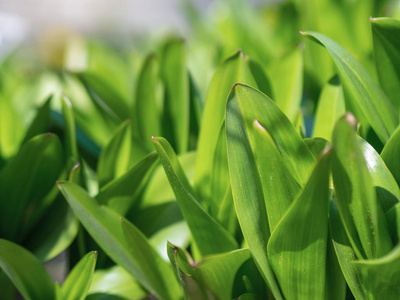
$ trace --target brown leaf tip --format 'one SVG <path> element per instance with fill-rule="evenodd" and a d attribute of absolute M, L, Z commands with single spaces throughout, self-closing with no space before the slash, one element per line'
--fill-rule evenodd
<path fill-rule="evenodd" d="M 348 112 L 348 113 L 345 114 L 345 119 L 353 128 L 357 128 L 357 121 L 354 115 L 353 114 Z"/>

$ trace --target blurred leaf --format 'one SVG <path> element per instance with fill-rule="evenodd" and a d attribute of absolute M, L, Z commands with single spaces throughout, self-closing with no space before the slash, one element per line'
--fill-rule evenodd
<path fill-rule="evenodd" d="M 102 151 L 100 155 L 97 168 L 98 180 L 100 187 L 102 187 L 113 180 L 119 177 L 127 171 L 129 167 L 132 143 L 131 138 L 131 122 L 128 120 L 121 124 L 115 132 L 110 140 L 105 146 Z"/>
<path fill-rule="evenodd" d="M 62 110 L 64 121 L 65 146 L 67 159 L 71 157 L 78 161 L 79 157 L 75 129 L 75 123 L 72 105 L 69 99 L 64 95 L 61 98 Z"/>
<path fill-rule="evenodd" d="M 105 185 L 100 191 L 96 198 L 99 203 L 106 205 L 115 211 L 124 216 L 134 202 L 135 198 L 142 187 L 146 182 L 158 158 L 157 153 L 153 152 L 141 160 L 122 175 Z"/>
<path fill-rule="evenodd" d="M 330 53 L 339 71 L 347 105 L 359 120 L 370 125 L 375 131 L 382 143 L 386 143 L 387 141 L 398 125 L 399 121 L 398 114 L 394 109 L 387 97 L 360 63 L 343 48 L 333 40 L 321 34 L 313 32 L 302 32 L 302 34 L 323 45 Z"/>
<path fill-rule="evenodd" d="M 328 228 L 329 188 L 330 162 L 330 153 L 325 153 L 317 163 L 308 181 L 298 196 L 283 216 L 275 229 L 272 233 L 268 245 L 268 254 L 275 274 L 281 288 L 283 294 L 286 299 L 323 299 L 325 295 L 326 256 Z"/>
<path fill-rule="evenodd" d="M 172 140 L 175 147 L 178 153 L 183 153 L 187 151 L 189 142 L 190 103 L 189 76 L 187 67 L 186 50 L 186 42 L 182 39 L 172 39 L 165 46 L 162 57 L 160 70 L 165 89 L 164 107 L 163 134 Z"/>
<path fill-rule="evenodd" d="M 38 109 L 35 117 L 31 123 L 25 135 L 23 142 L 23 144 L 25 143 L 36 135 L 45 133 L 46 132 L 50 122 L 50 108 L 52 97 L 51 95 L 44 104 Z"/>
<path fill-rule="evenodd" d="M 53 258 L 70 246 L 78 233 L 79 223 L 73 212 L 60 194 L 51 206 L 45 216 L 32 230 L 24 242 L 24 244 L 29 250 L 33 252 L 38 259 L 43 262 L 47 261 Z"/>
<path fill-rule="evenodd" d="M 137 233 L 137 240 L 134 242 L 138 245 L 135 249 L 135 252 L 132 252 L 131 246 L 126 244 L 125 239 L 125 235 L 122 230 L 118 215 L 106 207 L 101 206 L 80 187 L 74 183 L 64 182 L 59 182 L 58 184 L 64 196 L 85 228 L 93 238 L 114 261 L 123 267 L 143 285 L 143 286 L 157 297 L 163 299 L 173 299 L 173 295 L 177 293 L 177 286 L 169 267 L 158 255 L 151 247 L 149 243 L 141 233 Z M 159 263 L 155 269 L 148 268 L 143 269 L 148 263 L 152 263 L 156 258 Z"/>
<path fill-rule="evenodd" d="M 97 256 L 97 252 L 93 251 L 85 255 L 74 267 L 69 273 L 66 279 L 61 288 L 63 299 L 68 300 L 81 300 L 85 299 L 89 289 L 94 271 L 96 263 Z"/>
<path fill-rule="evenodd" d="M 183 216 L 192 234 L 194 240 L 202 256 L 234 250 L 238 247 L 237 243 L 227 230 L 220 225 L 215 219 L 210 216 L 198 202 L 195 197 L 193 191 L 183 170 L 170 144 L 164 138 L 153 138 L 153 143 L 157 151 L 177 200 Z"/>
<path fill-rule="evenodd" d="M 400 20 L 389 18 L 370 18 L 373 36 L 373 41 L 375 56 L 375 61 L 378 72 L 379 81 L 383 89 L 398 113 L 400 109 L 400 84 L 399 86 L 400 78 L 400 41 L 398 37 L 400 34 Z"/>
<path fill-rule="evenodd" d="M 225 60 L 219 65 L 214 74 L 209 85 L 199 136 L 196 162 L 195 183 L 195 188 L 199 193 L 200 201 L 206 201 L 211 195 L 211 177 L 213 165 L 213 157 L 218 140 L 220 130 L 224 117 L 226 102 L 229 92 L 233 85 L 238 82 L 242 82 L 247 83 L 253 86 L 258 86 L 244 60 L 242 52 L 239 50 Z"/>
<path fill-rule="evenodd" d="M 315 137 L 317 138 L 306 138 L 305 137 L 304 142 L 307 146 L 309 150 L 313 155 L 316 160 L 319 158 L 323 150 L 331 145 L 328 141 L 322 138 L 321 138 Z"/>
<path fill-rule="evenodd" d="M 116 300 L 117 299 L 125 299 L 140 300 L 146 297 L 147 294 L 128 272 L 126 272 L 121 266 L 115 266 L 108 269 L 96 270 L 93 275 L 92 283 L 88 293 L 87 300 L 100 300 L 113 299 L 114 296 Z"/>
<path fill-rule="evenodd" d="M 386 212 L 385 216 L 387 221 L 390 234 L 394 245 L 398 244 L 400 240 L 400 203 L 397 203 L 396 205 Z"/>
<path fill-rule="evenodd" d="M 356 121 L 352 114 L 347 114 L 338 121 L 333 134 L 333 178 L 338 202 L 338 206 L 345 229 L 353 249 L 359 259 L 369 259 L 381 257 L 389 252 L 392 246 L 386 223 L 381 206 L 378 204 L 374 187 L 374 182 L 369 172 L 361 147 L 360 141 L 351 125 L 355 127 Z"/>
<path fill-rule="evenodd" d="M 0 268 L 4 271 L 14 284 L 23 297 L 28 300 L 43 299 L 53 299 L 54 295 L 54 289 L 52 280 L 36 257 L 32 255 L 29 251 L 18 245 L 6 240 L 0 239 Z"/>
<path fill-rule="evenodd" d="M 117 121 L 121 121 L 125 120 L 129 118 L 129 109 L 128 105 L 121 94 L 112 86 L 106 81 L 97 74 L 89 72 L 85 72 L 79 75 L 79 77 L 84 84 L 90 95 L 95 104 L 111 117 L 113 119 Z"/>
<path fill-rule="evenodd" d="M 258 86 L 261 92 L 262 92 L 272 99 L 275 99 L 271 83 L 271 81 L 267 75 L 264 71 L 262 65 L 253 59 L 245 55 L 244 59 L 253 76 L 257 86 Z"/>
<path fill-rule="evenodd" d="M 22 237 L 17 234 L 26 230 L 25 226 L 44 212 L 54 199 L 56 195 L 52 190 L 54 191 L 55 182 L 60 175 L 63 164 L 63 153 L 60 141 L 56 135 L 50 134 L 39 135 L 31 139 L 21 148 L 19 153 L 1 170 L 0 175 L 0 236 L 10 239 L 21 240 Z"/>
<path fill-rule="evenodd" d="M 330 226 L 332 234 L 332 241 L 338 260 L 340 267 L 345 278 L 347 284 L 351 291 L 353 295 L 356 299 L 368 299 L 367 293 L 364 284 L 362 280 L 361 275 L 357 269 L 352 263 L 352 262 L 357 260 L 356 255 L 347 236 L 346 232 L 341 220 L 337 206 L 332 202 L 331 202 L 329 214 L 330 222 Z"/>
<path fill-rule="evenodd" d="M 325 139 L 328 141 L 332 141 L 332 136 L 333 130 L 337 120 L 345 113 L 345 107 L 343 91 L 342 87 L 340 83 L 340 79 L 336 76 L 334 76 L 326 83 L 321 92 L 318 102 L 317 111 L 316 111 L 314 127 L 312 137 L 320 137 Z"/>
<path fill-rule="evenodd" d="M 273 62 L 268 68 L 268 74 L 271 79 L 272 89 L 274 93 L 274 98 L 272 98 L 285 115 L 293 122 L 296 117 L 299 110 L 302 97 L 303 81 L 303 50 L 298 46 L 280 59 Z"/>
<path fill-rule="evenodd" d="M 155 54 L 151 54 L 145 59 L 140 73 L 136 89 L 136 108 L 133 113 L 134 115 L 133 120 L 135 120 L 139 136 L 140 136 L 142 141 L 150 148 L 151 144 L 151 136 L 156 136 L 161 134 L 161 128 L 160 119 L 161 117 L 157 89 L 159 88 L 159 62 Z"/>

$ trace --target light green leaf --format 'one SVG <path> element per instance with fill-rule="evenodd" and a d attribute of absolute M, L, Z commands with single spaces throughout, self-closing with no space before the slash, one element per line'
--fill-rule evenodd
<path fill-rule="evenodd" d="M 381 257 L 389 252 L 392 246 L 386 223 L 381 206 L 378 204 L 374 187 L 374 182 L 369 174 L 368 167 L 362 152 L 360 140 L 351 126 L 355 126 L 356 122 L 354 116 L 350 114 L 346 114 L 343 118 L 338 121 L 333 134 L 333 178 L 338 202 L 338 206 L 345 229 L 353 249 L 357 255 L 358 259 L 369 259 Z"/>
<path fill-rule="evenodd" d="M 371 260 L 360 260 L 352 262 L 355 268 L 359 270 L 365 283 L 365 286 L 369 294 L 369 298 L 374 299 L 393 299 L 397 298 L 400 292 L 400 278 L 399 274 L 400 264 L 400 245 L 399 245 L 386 255 L 380 258 Z"/>
<path fill-rule="evenodd" d="M 157 290 L 165 290 L 164 295 L 160 293 L 163 298 L 173 299 L 180 295 L 179 288 L 176 281 L 174 279 L 172 270 L 170 267 L 150 244 L 144 235 L 132 224 L 128 221 L 121 218 L 121 224 L 124 237 L 128 248 L 142 272 L 146 275 L 147 279 L 154 287 L 148 291 L 152 294 L 157 294 Z"/>
<path fill-rule="evenodd" d="M 272 89 L 274 93 L 274 97 L 273 99 L 277 105 L 293 123 L 299 111 L 302 97 L 303 81 L 303 49 L 296 47 L 281 58 L 273 62 L 268 68 L 268 74 L 271 79 Z"/>
<path fill-rule="evenodd" d="M 355 253 L 348 238 L 336 205 L 332 200 L 330 205 L 329 218 L 330 222 L 330 227 L 332 234 L 332 241 L 338 260 L 340 267 L 345 278 L 346 282 L 350 289 L 356 299 L 369 299 L 366 295 L 366 290 L 360 273 L 357 269 L 351 262 L 358 260 Z"/>
<path fill-rule="evenodd" d="M 100 191 L 96 198 L 99 203 L 106 205 L 115 211 L 124 216 L 134 202 L 135 198 L 141 189 L 144 183 L 146 183 L 149 176 L 158 158 L 157 153 L 153 152 L 144 158 L 119 177 L 105 185 Z"/>
<path fill-rule="evenodd" d="M 323 299 L 325 295 L 326 256 L 327 250 L 328 220 L 330 160 L 330 153 L 326 152 L 317 163 L 308 181 L 298 196 L 281 219 L 276 228 L 272 233 L 267 248 L 272 267 L 280 286 L 285 299 Z"/>
<path fill-rule="evenodd" d="M 400 202 L 400 189 L 393 176 L 386 166 L 384 162 L 380 156 L 373 147 L 361 138 L 359 138 L 362 152 L 367 165 L 368 171 L 371 177 L 373 186 L 375 187 L 376 195 L 378 202 L 381 206 L 385 214 L 391 207 Z"/>
<path fill-rule="evenodd" d="M 400 78 L 400 41 L 398 37 L 400 34 L 400 20 L 389 18 L 371 18 L 372 33 L 375 56 L 375 60 L 379 79 L 381 86 L 397 111 L 398 113 L 400 109 L 400 84 L 399 86 Z"/>
<path fill-rule="evenodd" d="M 75 129 L 75 123 L 72 105 L 69 99 L 64 95 L 61 98 L 62 111 L 64 122 L 65 144 L 66 154 L 67 158 L 71 157 L 78 161 L 79 157 Z"/>
<path fill-rule="evenodd" d="M 161 116 L 160 111 L 160 102 L 158 98 L 159 80 L 159 62 L 155 54 L 151 54 L 145 58 L 138 80 L 135 99 L 136 107 L 133 113 L 134 114 L 133 119 L 136 123 L 136 127 L 140 138 L 150 149 L 151 146 L 151 136 L 157 136 L 161 134 L 161 129 L 160 120 Z"/>
<path fill-rule="evenodd" d="M 173 299 L 174 292 L 176 294 L 177 285 L 173 278 L 170 268 L 163 261 L 158 265 L 157 269 L 149 270 L 153 273 L 146 273 L 142 268 L 142 264 L 147 262 L 138 262 L 138 258 L 133 256 L 130 247 L 126 244 L 124 234 L 121 227 L 119 216 L 106 207 L 101 206 L 82 189 L 77 184 L 66 182 L 59 182 L 58 184 L 64 196 L 85 228 L 93 238 L 114 261 L 123 267 L 143 285 L 148 290 L 154 293 L 155 296 L 162 299 Z M 144 237 L 135 242 L 140 245 L 135 251 L 142 251 L 141 258 L 146 257 L 146 261 L 154 261 L 153 252 L 148 250 L 152 248 Z M 157 278 L 159 279 L 154 282 L 148 278 Z M 159 273 L 163 273 L 163 277 L 157 277 Z M 164 283 L 163 279 L 169 279 Z"/>
<path fill-rule="evenodd" d="M 113 300 L 112 296 L 116 300 L 129 299 L 136 300 L 140 300 L 146 297 L 148 295 L 139 284 L 132 276 L 121 267 L 117 265 L 107 269 L 96 270 L 94 273 L 91 286 L 88 293 L 87 300 L 102 300 L 106 299 Z"/>
<path fill-rule="evenodd" d="M 128 120 L 120 125 L 118 129 L 114 132 L 113 136 L 103 149 L 100 155 L 98 164 L 97 168 L 98 180 L 100 187 L 102 187 L 106 184 L 110 182 L 114 179 L 119 177 L 128 170 L 131 157 L 131 143 L 132 145 L 131 136 L 131 122 Z"/>
<path fill-rule="evenodd" d="M 206 212 L 196 199 L 186 176 L 183 171 L 171 146 L 164 138 L 153 138 L 153 143 L 157 151 L 177 200 L 183 216 L 186 221 L 191 232 L 194 240 L 202 256 L 234 250 L 238 247 L 237 243 L 227 230 L 222 227 L 219 223 Z"/>
<path fill-rule="evenodd" d="M 22 239 L 22 236 L 16 236 L 27 229 L 24 226 L 37 220 L 43 213 L 55 198 L 56 195 L 55 182 L 60 175 L 63 165 L 63 153 L 61 144 L 57 136 L 51 133 L 36 136 L 23 145 L 18 154 L 1 170 L 0 177 L 0 236 L 9 239 Z"/>
<path fill-rule="evenodd" d="M 174 145 L 179 153 L 187 152 L 189 141 L 190 106 L 189 76 L 187 67 L 186 50 L 186 45 L 184 39 L 175 39 L 168 42 L 165 46 L 162 57 L 160 70 L 165 90 L 164 107 L 163 134 L 174 141 Z"/>
<path fill-rule="evenodd" d="M 394 110 L 392 105 L 387 97 L 364 68 L 354 57 L 338 44 L 329 38 L 321 34 L 313 32 L 302 32 L 302 34 L 323 45 L 330 53 L 338 69 L 344 91 L 347 108 L 351 110 L 355 115 L 363 123 L 369 124 L 374 130 L 384 145 L 399 124 L 398 113 Z"/>
<path fill-rule="evenodd" d="M 199 136 L 196 163 L 195 181 L 194 186 L 200 197 L 199 201 L 206 201 L 211 195 L 211 178 L 215 149 L 217 144 L 221 126 L 224 118 L 226 102 L 229 92 L 235 83 L 241 82 L 256 86 L 256 83 L 249 69 L 244 60 L 242 52 L 239 50 L 225 60 L 219 65 L 214 74 L 209 85 Z"/>
<path fill-rule="evenodd" d="M 343 91 L 342 87 L 340 83 L 338 76 L 334 76 L 325 85 L 322 90 L 319 98 L 318 103 L 315 119 L 314 127 L 312 137 L 320 137 L 325 139 L 328 141 L 332 141 L 332 136 L 333 130 L 337 120 L 345 113 L 345 105 Z"/>
<path fill-rule="evenodd" d="M 399 126 L 396 130 L 385 145 L 381 153 L 381 157 L 392 174 L 396 181 L 399 186 L 400 184 L 400 168 L 398 167 L 400 164 L 400 128 Z"/>
<path fill-rule="evenodd" d="M 61 292 L 64 300 L 84 300 L 89 290 L 96 263 L 97 256 L 97 252 L 93 251 L 85 255 L 74 267 L 70 272 L 67 277 L 61 288 Z"/>
<path fill-rule="evenodd" d="M 51 95 L 45 102 L 37 111 L 37 112 L 26 133 L 24 138 L 23 143 L 25 143 L 36 135 L 45 133 L 46 132 L 50 122 L 50 107 L 52 99 Z"/>
<path fill-rule="evenodd" d="M 28 300 L 45 299 L 53 299 L 54 295 L 54 288 L 52 280 L 36 257 L 34 256 L 28 251 L 22 247 L 7 240 L 0 239 L 0 268 L 6 273 L 23 297 Z"/>

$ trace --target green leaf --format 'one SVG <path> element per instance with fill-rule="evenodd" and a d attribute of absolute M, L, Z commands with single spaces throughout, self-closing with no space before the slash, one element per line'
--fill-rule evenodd
<path fill-rule="evenodd" d="M 381 258 L 370 260 L 361 260 L 353 262 L 354 266 L 359 270 L 365 283 L 365 286 L 369 292 L 370 298 L 377 299 L 395 299 L 400 294 L 400 279 L 399 275 L 400 261 L 400 245 L 398 245 L 389 253 Z"/>
<path fill-rule="evenodd" d="M 175 39 L 168 42 L 164 49 L 161 64 L 161 75 L 165 89 L 164 109 L 165 115 L 164 114 L 165 119 L 163 123 L 163 135 L 166 135 L 174 141 L 174 145 L 179 153 L 187 152 L 189 141 L 190 104 L 189 76 L 187 67 L 186 50 L 185 40 L 181 39 Z"/>
<path fill-rule="evenodd" d="M 54 192 L 55 182 L 60 175 L 63 165 L 63 153 L 60 141 L 56 135 L 50 133 L 36 136 L 23 145 L 18 154 L 1 170 L 0 177 L 0 236 L 9 239 L 14 239 L 21 240 L 22 236 L 17 235 L 26 230 L 25 226 L 33 220 L 37 221 L 38 217 L 44 212 L 54 199 L 56 195 Z"/>
<path fill-rule="evenodd" d="M 274 93 L 274 99 L 276 104 L 289 119 L 293 122 L 297 116 L 299 110 L 302 97 L 303 81 L 303 49 L 297 47 L 278 60 L 274 61 L 268 68 L 268 74 L 271 79 L 272 89 Z"/>
<path fill-rule="evenodd" d="M 398 114 L 394 109 L 387 97 L 360 63 L 349 53 L 333 40 L 321 34 L 313 32 L 302 32 L 302 34 L 323 45 L 330 53 L 338 69 L 345 95 L 346 105 L 355 115 L 359 119 L 364 123 L 369 124 L 376 133 L 381 141 L 385 144 L 398 125 L 399 121 Z"/>
<path fill-rule="evenodd" d="M 160 113 L 159 101 L 157 92 L 159 87 L 159 63 L 156 54 L 151 54 L 145 58 L 138 80 L 136 92 L 136 108 L 133 113 L 134 113 L 133 120 L 135 120 L 138 133 L 142 141 L 150 148 L 151 144 L 151 136 L 157 136 L 161 134 Z"/>
<path fill-rule="evenodd" d="M 50 122 L 50 108 L 52 97 L 51 95 L 42 106 L 38 109 L 35 117 L 29 126 L 24 138 L 23 143 L 25 143 L 36 135 L 45 133 L 46 132 Z"/>
<path fill-rule="evenodd" d="M 300 189 L 298 184 L 286 166 L 283 158 L 271 136 L 257 120 L 253 124 L 253 128 L 247 128 L 256 163 L 262 187 L 269 224 L 270 231 L 273 231 L 281 218 L 294 200 Z"/>
<path fill-rule="evenodd" d="M 154 252 L 148 242 L 141 234 L 136 242 L 137 245 L 136 252 L 131 252 L 131 246 L 126 244 L 124 235 L 118 215 L 106 207 L 101 206 L 80 187 L 74 183 L 64 182 L 59 182 L 58 185 L 67 201 L 85 228 L 93 238 L 114 261 L 123 267 L 142 284 L 145 288 L 151 292 L 157 297 L 163 299 L 174 299 L 172 295 L 176 295 L 177 285 L 173 278 L 172 272 L 168 265 L 161 260 L 156 269 L 145 269 L 151 273 L 146 273 L 142 268 L 143 261 L 138 261 L 138 257 L 133 256 L 140 251 L 141 253 L 140 258 L 150 262 L 157 259 L 159 261 L 158 257 L 154 257 Z M 158 278 L 158 280 L 153 281 L 149 278 Z M 160 278 L 159 274 L 163 274 Z"/>
<path fill-rule="evenodd" d="M 135 260 L 142 272 L 146 275 L 147 279 L 154 287 L 149 291 L 153 294 L 157 293 L 156 289 L 165 291 L 163 297 L 164 298 L 175 299 L 179 294 L 179 289 L 177 283 L 174 279 L 172 271 L 170 267 L 150 244 L 144 235 L 132 224 L 128 221 L 121 218 L 122 229 L 127 246 L 132 256 Z"/>
<path fill-rule="evenodd" d="M 96 263 L 97 256 L 97 252 L 93 251 L 85 255 L 74 267 L 70 272 L 67 277 L 61 288 L 61 292 L 64 300 L 84 300 L 89 290 Z"/>
<path fill-rule="evenodd" d="M 72 105 L 69 99 L 64 95 L 63 95 L 61 99 L 62 110 L 64 121 L 65 130 L 64 128 L 65 138 L 65 145 L 67 159 L 71 157 L 78 161 L 79 157 L 75 129 L 75 123 Z"/>
<path fill-rule="evenodd" d="M 352 114 L 347 114 L 339 120 L 335 128 L 333 136 L 333 178 L 338 202 L 338 206 L 345 229 L 352 246 L 359 259 L 366 258 L 370 259 L 380 257 L 388 253 L 392 247 L 392 243 L 388 231 L 381 206 L 378 204 L 374 187 L 374 182 L 369 173 L 367 165 L 361 149 L 361 143 L 354 130 L 351 126 L 355 126 L 356 120 Z"/>
<path fill-rule="evenodd" d="M 196 161 L 195 184 L 196 191 L 199 191 L 200 200 L 206 201 L 211 195 L 211 177 L 213 165 L 213 159 L 218 140 L 219 132 L 224 118 L 226 101 L 230 90 L 235 83 L 241 82 L 256 86 L 256 83 L 251 73 L 244 60 L 242 52 L 239 50 L 225 60 L 219 65 L 214 74 L 209 85 L 200 131 Z"/>
<path fill-rule="evenodd" d="M 400 101 L 399 97 L 400 93 L 400 46 L 400 41 L 398 37 L 400 34 L 400 20 L 389 18 L 370 18 L 373 36 L 373 41 L 375 56 L 375 60 L 379 79 L 381 86 L 397 111 L 400 111 Z"/>
<path fill-rule="evenodd" d="M 123 96 L 119 92 L 119 91 L 112 86 L 105 80 L 98 75 L 89 71 L 90 72 L 85 72 L 79 75 L 80 80 L 82 81 L 89 93 L 92 99 L 99 108 L 106 113 L 113 119 L 118 122 L 125 120 L 129 118 L 129 108 Z"/>
<path fill-rule="evenodd" d="M 244 59 L 253 76 L 257 86 L 259 87 L 260 91 L 267 95 L 272 99 L 275 99 L 270 78 L 267 75 L 264 71 L 262 65 L 253 59 L 245 55 Z"/>
<path fill-rule="evenodd" d="M 121 124 L 118 129 L 114 132 L 113 136 L 103 149 L 100 155 L 97 168 L 98 180 L 100 187 L 102 187 L 106 184 L 110 182 L 114 179 L 119 177 L 128 170 L 131 157 L 131 143 L 132 145 L 131 136 L 131 122 L 128 120 Z"/>
<path fill-rule="evenodd" d="M 325 296 L 325 281 L 328 225 L 329 191 L 330 159 L 330 152 L 326 152 L 317 163 L 308 181 L 296 199 L 281 219 L 276 228 L 272 233 L 267 248 L 272 267 L 280 286 L 285 299 L 323 299 Z"/>
<path fill-rule="evenodd" d="M 96 198 L 99 203 L 106 205 L 115 211 L 124 216 L 134 202 L 135 198 L 147 180 L 152 171 L 156 161 L 157 161 L 158 157 L 157 153 L 153 152 L 141 160 L 127 171 L 127 172 L 116 179 L 110 182 L 102 188 Z"/>
<path fill-rule="evenodd" d="M 53 299 L 54 295 L 54 288 L 52 280 L 36 257 L 34 256 L 28 251 L 22 247 L 7 240 L 0 239 L 0 268 L 6 273 L 23 297 L 28 300 L 45 299 Z"/>
<path fill-rule="evenodd" d="M 332 136 L 333 130 L 337 120 L 345 113 L 345 105 L 343 91 L 342 87 L 340 83 L 338 76 L 334 76 L 325 85 L 322 90 L 319 98 L 318 103 L 315 119 L 314 127 L 312 137 L 320 137 L 325 139 L 328 141 L 332 141 Z"/>
<path fill-rule="evenodd" d="M 237 243 L 227 230 L 222 227 L 219 223 L 206 212 L 196 199 L 186 176 L 183 171 L 171 146 L 164 138 L 153 138 L 153 143 L 159 155 L 169 181 L 174 192 L 183 216 L 186 221 L 191 232 L 194 240 L 202 256 L 234 250 L 238 247 Z"/>
<path fill-rule="evenodd" d="M 399 186 L 400 184 L 400 168 L 397 167 L 400 165 L 400 127 L 398 127 L 394 133 L 392 135 L 384 147 L 381 153 L 381 157 L 392 174 L 396 181 Z"/>
<path fill-rule="evenodd" d="M 69 247 L 77 235 L 79 227 L 79 223 L 73 212 L 60 193 L 59 195 L 47 212 L 45 217 L 41 219 L 28 236 L 24 243 L 25 247 L 34 253 L 34 254 L 40 261 L 44 262 L 53 258 Z"/>
<path fill-rule="evenodd" d="M 120 266 L 115 266 L 108 269 L 95 270 L 91 285 L 86 299 L 89 300 L 111 299 L 120 300 L 125 299 L 140 300 L 146 297 L 147 294 L 135 279 Z"/>
<path fill-rule="evenodd" d="M 362 152 L 367 165 L 368 171 L 371 177 L 373 186 L 375 187 L 376 195 L 378 202 L 381 206 L 385 214 L 391 207 L 400 202 L 400 189 L 393 176 L 386 166 L 384 162 L 380 156 L 373 147 L 361 138 L 359 138 L 360 143 Z"/>
<path fill-rule="evenodd" d="M 345 278 L 346 282 L 350 289 L 356 299 L 368 299 L 363 281 L 360 273 L 357 269 L 352 262 L 358 260 L 355 253 L 348 238 L 344 227 L 337 207 L 332 200 L 330 204 L 329 218 L 330 222 L 329 222 L 332 235 L 332 241 L 336 254 L 340 267 Z"/>

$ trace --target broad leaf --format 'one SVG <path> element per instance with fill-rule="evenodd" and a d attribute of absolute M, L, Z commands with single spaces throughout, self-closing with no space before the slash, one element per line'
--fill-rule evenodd
<path fill-rule="evenodd" d="M 85 255 L 74 267 L 70 272 L 67 277 L 61 288 L 61 292 L 64 300 L 81 300 L 85 299 L 91 283 L 96 263 L 97 256 L 97 252 L 93 251 Z"/>
<path fill-rule="evenodd" d="M 226 102 L 229 92 L 235 83 L 241 82 L 256 86 L 256 83 L 248 67 L 245 62 L 241 51 L 237 51 L 231 56 L 226 59 L 219 65 L 214 74 L 209 85 L 207 96 L 205 104 L 198 143 L 195 178 L 195 187 L 198 192 L 200 197 L 205 200 L 211 196 L 210 178 L 213 166 L 213 159 L 218 140 L 219 132 L 224 118 Z"/>
<path fill-rule="evenodd" d="M 399 123 L 398 113 L 393 108 L 392 104 L 383 92 L 364 68 L 353 56 L 334 41 L 327 37 L 321 34 L 313 32 L 302 32 L 302 34 L 314 40 L 324 46 L 330 53 L 338 69 L 344 91 L 347 108 L 351 110 L 355 115 L 359 119 L 364 123 L 369 124 L 377 134 L 381 142 L 385 144 L 398 125 Z"/>
<path fill-rule="evenodd" d="M 339 78 L 336 76 L 330 79 L 328 83 L 326 83 L 321 92 L 318 102 L 313 132 L 313 137 L 320 137 L 325 139 L 328 141 L 332 141 L 332 136 L 333 130 L 337 120 L 345 113 L 345 105 L 343 91 Z"/>
<path fill-rule="evenodd" d="M 381 257 L 389 252 L 392 246 L 382 209 L 377 200 L 374 187 L 374 183 L 368 170 L 367 163 L 362 153 L 360 140 L 351 126 L 355 126 L 356 122 L 354 116 L 350 114 L 346 114 L 346 116 L 339 120 L 335 128 L 333 136 L 333 178 L 338 202 L 338 206 L 345 229 L 352 246 L 359 259 L 369 259 Z"/>
<path fill-rule="evenodd" d="M 164 109 L 163 135 L 173 139 L 174 145 L 179 153 L 183 153 L 187 151 L 189 143 L 190 102 L 189 77 L 187 66 L 186 51 L 186 45 L 184 40 L 180 39 L 176 39 L 168 42 L 165 47 L 163 52 L 160 69 L 165 90 Z"/>
<path fill-rule="evenodd" d="M 113 135 L 113 136 L 107 144 L 103 149 L 100 155 L 98 164 L 97 168 L 98 180 L 100 187 L 102 187 L 106 184 L 117 178 L 127 171 L 129 167 L 132 143 L 131 136 L 131 121 L 123 122 Z"/>
<path fill-rule="evenodd" d="M 99 245 L 102 245 L 103 250 L 118 264 L 122 266 L 146 288 L 156 296 L 162 299 L 174 299 L 173 295 L 176 295 L 177 285 L 173 278 L 172 271 L 166 263 L 161 263 L 154 269 L 143 269 L 141 265 L 147 262 L 139 261 L 139 257 L 133 256 L 141 251 L 140 259 L 144 258 L 150 262 L 158 258 L 154 257 L 154 252 L 146 239 L 142 237 L 136 241 L 137 245 L 136 252 L 132 252 L 130 248 L 126 243 L 118 215 L 105 207 L 101 206 L 80 187 L 74 183 L 64 182 L 59 182 L 58 184 L 66 199 L 85 228 Z M 159 280 L 150 280 L 155 278 Z"/>
<path fill-rule="evenodd" d="M 161 161 L 177 200 L 183 216 L 186 221 L 191 232 L 194 240 L 202 256 L 234 250 L 238 247 L 237 243 L 227 230 L 222 227 L 217 221 L 208 214 L 195 198 L 194 193 L 182 169 L 172 148 L 166 140 L 162 138 L 153 138 L 153 142 L 156 149 L 159 154 Z"/>
<path fill-rule="evenodd" d="M 383 90 L 391 101 L 393 105 L 399 113 L 400 107 L 400 84 L 399 86 L 400 78 L 400 41 L 398 37 L 400 34 L 400 20 L 389 18 L 370 18 L 373 36 L 373 42 L 375 55 L 375 59 L 379 80 Z"/>
<path fill-rule="evenodd" d="M 61 99 L 63 117 L 64 121 L 65 144 L 67 158 L 73 157 L 76 161 L 79 159 L 76 137 L 75 128 L 75 123 L 72 105 L 69 99 L 64 95 L 63 95 Z"/>
<path fill-rule="evenodd" d="M 308 181 L 297 198 L 289 208 L 272 233 L 268 245 L 268 254 L 275 274 L 280 286 L 285 299 L 323 299 L 325 294 L 326 251 L 327 247 L 329 194 L 330 154 L 329 152 L 323 155 L 318 162 Z"/>
<path fill-rule="evenodd" d="M 400 185 L 400 168 L 397 167 L 400 165 L 400 128 L 399 126 L 390 138 L 384 147 L 381 153 L 381 156 L 387 167 L 390 171 L 395 179 L 398 185 Z"/>
<path fill-rule="evenodd" d="M 54 299 L 54 288 L 52 280 L 36 257 L 34 256 L 28 251 L 22 247 L 7 240 L 0 239 L 0 268 L 6 273 L 23 297 L 28 300 L 45 299 Z"/>
<path fill-rule="evenodd" d="M 151 145 L 151 136 L 157 136 L 161 134 L 161 130 L 160 119 L 161 117 L 158 96 L 159 80 L 159 63 L 156 54 L 152 54 L 147 56 L 143 64 L 138 80 L 135 99 L 136 107 L 133 113 L 134 115 L 132 120 L 135 120 L 138 133 L 144 143 L 150 147 Z"/>
<path fill-rule="evenodd" d="M 135 198 L 143 185 L 147 180 L 158 158 L 158 154 L 154 152 L 148 155 L 127 171 L 127 172 L 116 179 L 110 182 L 102 188 L 96 198 L 99 203 L 106 205 L 122 215 L 125 215 L 134 202 Z"/>
<path fill-rule="evenodd" d="M 0 177 L 0 236 L 10 239 L 14 239 L 21 240 L 22 236 L 17 236 L 20 232 L 27 230 L 22 228 L 32 221 L 33 216 L 37 220 L 38 216 L 49 206 L 56 196 L 54 193 L 55 182 L 60 175 L 63 165 L 63 153 L 60 141 L 56 135 L 50 133 L 37 136 L 25 143 L 18 154 L 1 170 Z"/>
<path fill-rule="evenodd" d="M 45 133 L 46 132 L 49 125 L 50 119 L 50 106 L 52 98 L 52 96 L 50 96 L 44 104 L 38 109 L 35 117 L 29 126 L 29 127 L 25 135 L 23 143 L 25 143 L 36 135 Z"/>

